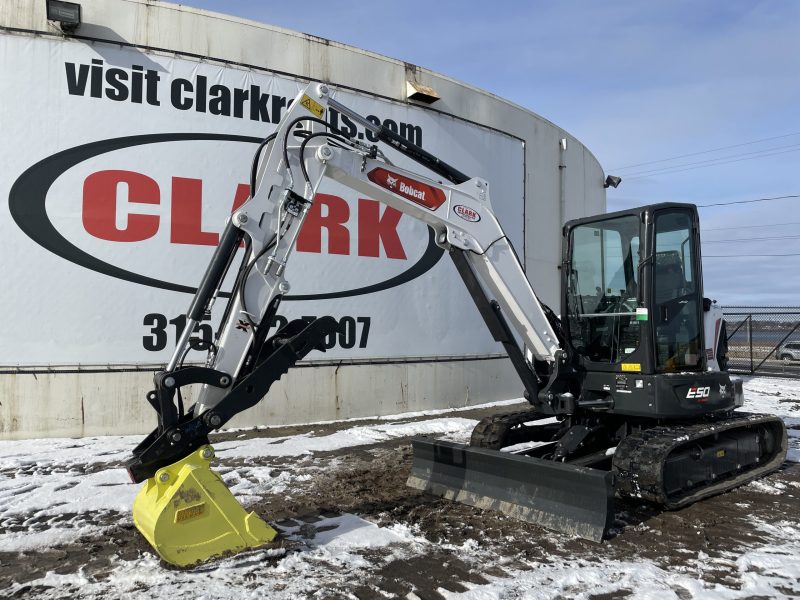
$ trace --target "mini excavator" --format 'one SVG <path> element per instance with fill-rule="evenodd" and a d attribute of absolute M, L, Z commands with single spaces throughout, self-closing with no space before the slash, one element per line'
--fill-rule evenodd
<path fill-rule="evenodd" d="M 187 325 L 166 368 L 154 375 L 154 389 L 145 396 L 158 414 L 158 427 L 137 446 L 125 464 L 133 482 L 145 482 L 134 503 L 134 524 L 165 561 L 182 566 L 274 542 L 278 533 L 254 513 L 247 513 L 209 465 L 214 455 L 207 435 L 263 399 L 272 384 L 312 350 L 324 350 L 324 339 L 339 326 L 332 317 L 291 321 L 269 337 L 269 327 L 288 289 L 286 266 L 319 184 L 326 176 L 427 224 L 436 244 L 448 253 L 496 342 L 502 343 L 521 382 L 530 410 L 486 418 L 477 424 L 468 445 L 415 437 L 409 487 L 596 541 L 607 535 L 613 522 L 614 496 L 632 496 L 675 509 L 733 488 L 778 469 L 787 454 L 787 432 L 779 417 L 734 411 L 744 404 L 741 382 L 726 373 L 726 337 L 720 308 L 703 297 L 698 214 L 693 204 L 664 203 L 570 221 L 563 228 L 560 317 L 536 297 L 512 245 L 492 211 L 489 182 L 466 175 L 386 127 L 374 124 L 334 99 L 326 84 L 311 83 L 296 97 L 275 131 L 260 144 L 251 167 L 250 199 L 233 212 L 187 312 Z M 423 174 L 395 167 L 379 146 L 362 143 L 330 125 L 325 118 L 329 108 L 349 117 L 387 147 L 416 161 Z M 245 249 L 213 343 L 191 338 L 194 328 L 211 310 L 241 244 Z M 181 387 L 201 384 L 196 404 L 184 410 Z M 206 366 L 182 365 L 188 350 L 207 351 Z"/>

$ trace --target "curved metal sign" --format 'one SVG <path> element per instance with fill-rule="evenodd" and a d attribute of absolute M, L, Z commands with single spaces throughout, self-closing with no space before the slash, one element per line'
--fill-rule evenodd
<path fill-rule="evenodd" d="M 23 232 L 40 246 L 73 263 L 96 272 L 130 282 L 162 289 L 193 294 L 196 288 L 143 274 L 104 260 L 80 248 L 66 237 L 53 222 L 46 209 L 46 202 L 50 189 L 58 178 L 81 163 L 105 154 L 128 148 L 182 141 L 208 141 L 258 144 L 261 140 L 255 137 L 204 133 L 164 133 L 113 138 L 78 146 L 59 152 L 36 163 L 20 175 L 11 188 L 9 196 L 9 207 L 12 218 Z M 407 282 L 425 273 L 435 265 L 443 255 L 443 250 L 435 244 L 433 236 L 430 231 L 427 245 L 419 258 L 405 270 L 389 278 L 354 288 L 288 296 L 285 300 L 317 300 L 346 297 L 372 293 L 392 288 Z"/>

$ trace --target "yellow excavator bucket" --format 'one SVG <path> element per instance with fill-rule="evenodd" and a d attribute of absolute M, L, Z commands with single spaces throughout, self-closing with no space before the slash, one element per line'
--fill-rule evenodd
<path fill-rule="evenodd" d="M 177 566 L 187 566 L 220 555 L 258 547 L 274 541 L 278 533 L 253 512 L 247 513 L 224 484 L 220 476 L 209 468 L 214 454 L 212 447 L 205 445 L 180 461 L 158 470 L 154 476 L 146 481 L 134 501 L 133 510 L 134 524 L 163 560 Z"/>

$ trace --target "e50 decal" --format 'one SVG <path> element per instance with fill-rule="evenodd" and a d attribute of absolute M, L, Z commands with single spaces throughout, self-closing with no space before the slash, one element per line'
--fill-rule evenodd
<path fill-rule="evenodd" d="M 690 387 L 685 398 L 690 399 L 705 399 L 709 397 L 711 389 L 710 387 Z"/>

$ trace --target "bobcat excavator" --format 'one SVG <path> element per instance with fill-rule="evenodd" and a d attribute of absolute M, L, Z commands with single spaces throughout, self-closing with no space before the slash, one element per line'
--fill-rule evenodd
<path fill-rule="evenodd" d="M 600 541 L 612 525 L 614 496 L 634 496 L 674 509 L 725 491 L 776 470 L 785 459 L 788 436 L 780 418 L 733 411 L 743 403 L 741 383 L 725 373 L 721 310 L 703 297 L 697 210 L 693 205 L 665 203 L 571 221 L 564 226 L 560 317 L 538 300 L 509 241 L 493 213 L 488 181 L 469 177 L 385 127 L 374 124 L 332 98 L 327 85 L 311 83 L 297 96 L 276 129 L 258 148 L 251 170 L 251 198 L 232 214 L 188 310 L 187 325 L 165 370 L 157 373 L 147 399 L 158 414 L 158 426 L 134 451 L 126 465 L 133 482 L 145 482 L 134 503 L 134 524 L 166 562 L 184 566 L 216 556 L 270 544 L 278 533 L 253 513 L 246 513 L 209 465 L 214 455 L 207 435 L 261 400 L 274 382 L 336 330 L 335 319 L 293 320 L 269 337 L 269 326 L 289 288 L 286 265 L 321 180 L 326 176 L 427 224 L 436 243 L 448 253 L 494 338 L 504 346 L 523 386 L 531 410 L 484 419 L 474 428 L 470 445 L 414 438 L 410 487 L 590 539 Z M 425 175 L 395 167 L 379 147 L 350 138 L 324 120 L 329 107 L 350 118 L 387 146 L 419 163 Z M 213 344 L 192 337 L 193 328 L 210 312 L 241 244 L 243 256 Z M 181 387 L 202 384 L 195 405 L 184 409 Z M 208 352 L 205 366 L 182 365 L 191 349 Z"/>

